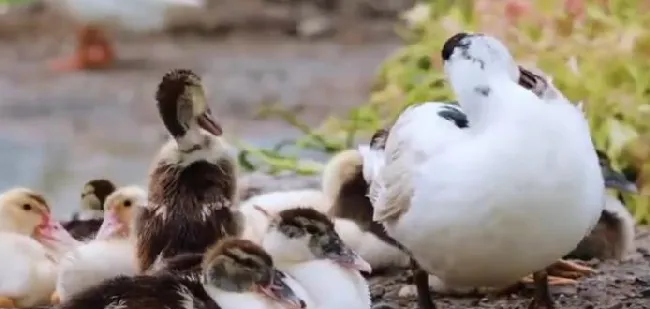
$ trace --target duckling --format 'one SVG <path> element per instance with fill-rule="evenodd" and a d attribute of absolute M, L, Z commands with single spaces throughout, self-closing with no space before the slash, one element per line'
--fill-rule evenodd
<path fill-rule="evenodd" d="M 324 214 L 312 208 L 298 208 L 283 210 L 276 214 L 271 213 L 259 207 L 260 212 L 270 217 L 271 224 L 262 241 L 262 246 L 273 258 L 278 268 L 286 272 L 297 280 L 308 292 L 317 308 L 332 308 L 369 309 L 371 305 L 369 289 L 367 282 L 359 271 L 371 272 L 371 267 L 365 260 L 351 249 L 341 240 L 334 227 L 334 223 Z"/>
<path fill-rule="evenodd" d="M 104 206 L 104 202 L 107 196 L 114 192 L 116 188 L 112 181 L 104 179 L 94 179 L 89 181 L 84 185 L 81 197 L 81 210 L 73 215 L 71 220 L 63 223 L 64 228 L 77 240 L 91 239 L 101 225 L 103 220 Z"/>
<path fill-rule="evenodd" d="M 262 309 L 288 308 L 293 309 L 305 308 L 305 302 L 301 299 L 298 290 L 299 286 L 288 276 L 274 268 L 273 260 L 262 248 L 249 241 L 225 237 L 205 253 L 201 268 L 200 280 L 194 280 L 169 273 L 161 273 L 157 275 L 142 275 L 131 277 L 122 276 L 108 280 L 74 295 L 60 305 L 60 309 L 106 308 L 116 306 L 124 309 L 137 308 L 161 309 L 165 308 L 176 309 L 194 308 L 209 309 L 239 309 L 243 308 Z"/>
<path fill-rule="evenodd" d="M 387 235 L 382 225 L 372 220 L 372 206 L 367 195 L 368 185 L 363 176 L 363 164 L 361 154 L 355 149 L 342 151 L 330 159 L 323 172 L 322 183 L 322 191 L 334 202 L 328 213 L 333 219 L 336 230 L 345 243 L 349 246 L 371 265 L 374 272 L 394 267 L 408 267 L 410 259 L 408 255 L 400 250 L 393 239 Z M 372 137 L 373 144 L 378 142 L 385 130 L 380 130 Z"/>
<path fill-rule="evenodd" d="M 219 239 L 227 235 L 238 235 L 241 231 L 241 219 L 230 209 L 236 204 L 237 182 L 237 165 L 233 157 L 229 152 L 229 147 L 222 137 L 222 128 L 214 119 L 205 98 L 205 94 L 200 77 L 190 70 L 176 69 L 165 74 L 160 83 L 156 94 L 157 106 L 163 122 L 172 137 L 162 148 L 154 162 L 149 176 L 148 203 L 137 220 L 136 229 L 138 266 L 141 273 L 145 271 L 160 257 L 167 258 L 182 253 L 202 253 L 209 246 Z"/>
<path fill-rule="evenodd" d="M 608 194 L 606 197 L 605 206 L 601 213 L 600 219 L 589 235 L 582 240 L 574 250 L 565 257 L 586 260 L 597 258 L 602 260 L 611 259 L 623 260 L 627 254 L 635 251 L 634 239 L 635 237 L 635 221 L 632 215 L 626 208 L 622 199 L 618 195 Z M 636 193 L 637 189 L 634 179 L 627 179 L 626 175 L 615 170 L 612 166 L 609 158 L 604 152 L 597 150 L 598 155 L 606 187 L 609 189 L 621 192 Z"/>
<path fill-rule="evenodd" d="M 43 196 L 32 190 L 24 188 L 13 188 L 0 195 L 0 249 L 3 253 L 0 256 L 0 308 L 19 308 L 45 305 L 49 303 L 49 295 L 54 291 L 56 280 L 56 268 L 61 255 L 78 244 L 60 224 L 52 219 L 49 206 Z"/>
<path fill-rule="evenodd" d="M 297 190 L 277 191 L 254 196 L 241 203 L 239 211 L 245 216 L 246 220 L 242 238 L 254 241 L 256 244 L 260 242 L 268 227 L 269 221 L 268 217 L 257 210 L 263 209 L 272 213 L 276 213 L 282 210 L 299 207 L 298 206 L 310 207 L 322 212 L 327 212 L 332 205 L 331 201 L 321 190 L 313 189 L 299 189 Z"/>
<path fill-rule="evenodd" d="M 94 240 L 88 242 L 67 253 L 60 263 L 55 293 L 51 296 L 51 302 L 55 304 L 67 299 L 72 295 L 92 285 L 98 284 L 104 280 L 123 275 L 131 276 L 137 273 L 133 235 L 135 217 L 146 205 L 146 192 L 138 186 L 126 186 L 118 189 L 106 198 L 104 220 Z"/>
<path fill-rule="evenodd" d="M 548 266 L 573 249 L 595 225 L 601 213 L 605 197 L 604 182 L 584 115 L 558 91 L 548 85 L 540 87 L 553 93 L 542 99 L 536 88 L 525 86 L 534 74 L 517 65 L 506 46 L 496 38 L 482 34 L 458 33 L 447 40 L 441 51 L 446 75 L 457 97 L 460 108 L 432 102 L 410 107 L 401 113 L 387 136 L 384 160 L 376 160 L 376 171 L 364 178 L 371 179 L 369 193 L 373 210 L 373 219 L 383 224 L 387 233 L 404 247 L 421 268 L 454 286 L 508 286 L 532 271 L 536 291 L 529 308 L 555 307 L 548 291 Z M 440 113 L 450 109 L 462 110 L 470 125 L 464 127 L 448 120 Z M 435 308 L 430 298 L 425 280 L 418 280 L 420 307 Z"/>

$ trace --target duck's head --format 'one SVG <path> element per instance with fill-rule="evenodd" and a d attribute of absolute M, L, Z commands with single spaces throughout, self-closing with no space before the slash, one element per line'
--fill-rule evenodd
<path fill-rule="evenodd" d="M 81 195 L 82 205 L 82 210 L 87 211 L 96 211 L 98 212 L 103 211 L 104 202 L 107 196 L 114 192 L 116 188 L 114 184 L 110 180 L 102 179 L 94 179 L 89 181 L 84 185 L 83 190 Z"/>
<path fill-rule="evenodd" d="M 444 64 L 444 68 L 452 86 L 457 93 L 463 93 L 463 91 L 476 90 L 477 79 L 479 81 L 499 76 L 511 80 L 532 91 L 540 96 L 547 88 L 545 79 L 520 66 L 518 66 L 508 49 L 502 42 L 494 37 L 479 33 L 459 33 L 449 38 L 444 44 L 441 53 Z M 465 89 L 470 86 L 473 89 Z"/>
<path fill-rule="evenodd" d="M 250 241 L 227 237 L 207 251 L 202 262 L 203 280 L 205 285 L 229 292 L 240 293 L 255 293 L 284 304 L 289 308 L 295 309 L 304 308 L 305 304 L 285 282 L 285 275 L 274 267 L 272 258 L 259 246 Z"/>
<path fill-rule="evenodd" d="M 615 170 L 611 164 L 610 160 L 606 153 L 600 150 L 596 150 L 599 160 L 599 162 L 605 183 L 605 186 L 608 188 L 618 190 L 618 191 L 634 193 L 638 192 L 638 189 L 635 183 L 627 179 L 624 174 Z"/>
<path fill-rule="evenodd" d="M 312 208 L 296 208 L 284 210 L 275 215 L 259 208 L 257 209 L 265 213 L 272 219 L 269 228 L 262 242 L 264 248 L 279 261 L 291 263 L 298 263 L 312 260 L 327 259 L 332 261 L 345 268 L 371 273 L 371 265 L 344 243 L 336 231 L 332 220 L 324 214 Z"/>
<path fill-rule="evenodd" d="M 107 197 L 105 203 L 104 220 L 96 235 L 96 239 L 104 239 L 116 237 L 128 237 L 132 232 L 135 219 L 138 211 L 146 206 L 147 198 L 146 191 L 137 186 L 128 186 L 119 188 Z"/>
<path fill-rule="evenodd" d="M 206 143 L 206 137 L 210 135 L 219 136 L 222 134 L 222 128 L 215 120 L 207 103 L 204 89 L 200 77 L 190 70 L 184 69 L 175 69 L 165 74 L 160 83 L 156 95 L 157 105 L 163 122 L 167 130 L 176 140 L 181 150 L 189 151 Z"/>
<path fill-rule="evenodd" d="M 50 208 L 47 202 L 42 195 L 30 189 L 24 188 L 13 188 L 0 195 L 0 231 L 11 232 L 33 237 L 34 239 L 51 248 L 61 248 L 74 245 L 76 242 L 68 232 L 62 227 L 60 223 L 52 218 Z"/>

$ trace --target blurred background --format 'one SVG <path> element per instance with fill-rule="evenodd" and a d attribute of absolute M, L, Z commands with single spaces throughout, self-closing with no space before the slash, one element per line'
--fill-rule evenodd
<path fill-rule="evenodd" d="M 448 36 L 460 30 L 486 31 L 503 38 L 524 63 L 542 68 L 573 101 L 585 100 L 597 145 L 612 155 L 619 168 L 633 166 L 639 184 L 645 184 L 643 175 L 648 175 L 650 106 L 650 63 L 650 17 L 642 15 L 650 1 L 641 0 L 551 0 L 547 1 L 505 0 L 436 0 L 420 2 L 413 0 L 137 0 L 0 0 L 0 191 L 15 186 L 28 186 L 46 193 L 58 218 L 65 218 L 78 207 L 82 185 L 91 178 L 108 178 L 119 184 L 145 184 L 150 161 L 167 135 L 158 117 L 153 96 L 162 74 L 173 68 L 191 68 L 201 75 L 215 115 L 223 122 L 226 134 L 241 151 L 239 160 L 245 172 L 315 174 L 327 155 L 364 140 L 376 129 L 388 123 L 406 105 L 432 100 L 452 99 L 441 75 L 438 50 Z M 116 59 L 102 69 L 57 69 L 51 61 L 78 51 L 83 31 L 91 25 L 106 35 Z M 640 222 L 649 215 L 647 198 L 632 204 Z"/>

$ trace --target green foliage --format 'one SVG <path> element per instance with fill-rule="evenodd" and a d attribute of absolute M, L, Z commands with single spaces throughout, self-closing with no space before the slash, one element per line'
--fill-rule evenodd
<path fill-rule="evenodd" d="M 334 152 L 353 146 L 358 135 L 366 139 L 377 129 L 392 122 L 397 114 L 408 105 L 429 101 L 448 101 L 453 99 L 442 72 L 439 51 L 444 41 L 458 31 L 480 31 L 501 37 L 524 66 L 536 66 L 553 78 L 554 84 L 573 102 L 583 101 L 597 148 L 605 150 L 618 168 L 633 166 L 640 172 L 639 183 L 642 196 L 625 196 L 628 204 L 639 222 L 646 223 L 650 221 L 650 60 L 650 14 L 646 14 L 648 1 L 610 0 L 606 6 L 598 5 L 604 1 L 589 1 L 584 17 L 576 19 L 557 10 L 563 6 L 558 0 L 538 1 L 530 18 L 526 17 L 516 27 L 506 22 L 501 11 L 494 14 L 473 12 L 471 1 L 434 1 L 429 4 L 428 18 L 398 29 L 405 39 L 406 45 L 386 61 L 379 71 L 375 86 L 367 104 L 354 109 L 344 119 L 329 119 L 317 130 L 310 130 L 293 117 L 282 116 L 285 120 L 303 129 L 305 134 L 294 142 L 302 147 Z"/>

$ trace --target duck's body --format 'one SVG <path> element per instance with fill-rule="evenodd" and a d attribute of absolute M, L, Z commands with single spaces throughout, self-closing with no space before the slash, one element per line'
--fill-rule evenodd
<path fill-rule="evenodd" d="M 81 208 L 79 212 L 75 213 L 70 221 L 62 223 L 65 229 L 77 240 L 83 240 L 92 239 L 99 228 L 102 225 L 104 213 L 104 202 L 107 196 L 114 192 L 116 188 L 114 184 L 110 181 L 105 179 L 94 179 L 89 181 L 84 185 L 81 197 Z"/>
<path fill-rule="evenodd" d="M 81 291 L 89 286 L 96 285 L 105 280 L 120 276 L 132 276 L 137 274 L 137 265 L 135 257 L 135 243 L 133 235 L 133 223 L 136 213 L 143 208 L 146 202 L 146 192 L 137 186 L 126 186 L 118 189 L 106 198 L 106 208 L 104 224 L 100 228 L 96 238 L 79 246 L 66 254 L 60 263 L 58 273 L 56 288 L 56 293 L 52 298 L 53 303 L 64 301 L 72 295 Z"/>
<path fill-rule="evenodd" d="M 459 286 L 507 286 L 533 271 L 543 270 L 574 248 L 596 223 L 604 204 L 604 183 L 587 124 L 581 111 L 556 92 L 554 101 L 544 100 L 518 84 L 521 72 L 505 47 L 496 39 L 482 35 L 459 34 L 448 40 L 442 52 L 446 72 L 471 125 L 464 129 L 440 116 L 444 104 L 432 103 L 411 107 L 402 113 L 390 131 L 386 144 L 386 159 L 379 172 L 367 177 L 372 180 L 370 192 L 374 208 L 374 219 L 382 223 L 390 236 L 406 247 L 423 268 L 448 283 Z M 545 272 L 534 277 L 540 291 L 547 284 Z M 536 297 L 534 305 L 550 305 L 547 300 Z"/>
<path fill-rule="evenodd" d="M 319 190 L 313 189 L 301 189 L 299 190 L 292 190 L 272 192 L 254 196 L 241 203 L 239 209 L 246 219 L 245 229 L 242 237 L 256 243 L 260 243 L 262 238 L 268 229 L 269 220 L 267 216 L 258 210 L 263 209 L 271 213 L 277 213 L 283 210 L 299 207 L 307 207 L 312 208 L 324 213 L 332 206 L 330 199 Z"/>
<path fill-rule="evenodd" d="M 173 70 L 165 75 L 160 83 L 156 97 L 162 121 L 173 138 L 162 148 L 154 162 L 149 178 L 147 207 L 143 209 L 136 224 L 137 251 L 139 270 L 144 272 L 159 258 L 167 258 L 184 253 L 202 253 L 219 239 L 228 235 L 239 235 L 241 231 L 237 215 L 231 208 L 236 202 L 237 184 L 237 166 L 229 151 L 229 146 L 221 136 L 222 132 L 221 128 L 213 119 L 205 98 L 205 94 L 200 77 L 188 70 Z"/>
<path fill-rule="evenodd" d="M 73 70 L 102 68 L 111 64 L 115 59 L 115 53 L 112 45 L 104 32 L 108 28 L 117 28 L 129 30 L 133 32 L 149 32 L 163 29 L 169 9 L 184 7 L 193 7 L 198 8 L 204 5 L 204 1 L 198 0 L 135 0 L 131 1 L 123 0 L 64 0 L 62 1 L 52 1 L 59 9 L 76 19 L 80 26 L 77 36 L 77 47 L 75 53 L 72 57 L 54 63 L 53 68 L 60 70 Z"/>
<path fill-rule="evenodd" d="M 56 283 L 57 273 L 57 261 L 50 251 L 37 241 L 30 237 L 13 233 L 0 232 L 0 250 L 5 253 L 0 256 L 0 271 L 2 278 L 0 281 L 0 295 L 13 300 L 13 304 L 19 308 L 29 307 L 50 304 L 50 296 Z"/>
<path fill-rule="evenodd" d="M 396 246 L 394 240 L 387 235 L 382 225 L 372 220 L 372 206 L 367 196 L 368 184 L 363 177 L 363 165 L 362 158 L 358 150 L 352 149 L 340 152 L 330 159 L 323 172 L 322 186 L 323 191 L 333 203 L 328 212 L 332 217 L 337 232 L 343 241 L 369 263 L 374 271 L 396 267 L 408 267 L 410 258 Z"/>

